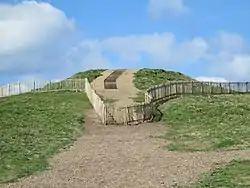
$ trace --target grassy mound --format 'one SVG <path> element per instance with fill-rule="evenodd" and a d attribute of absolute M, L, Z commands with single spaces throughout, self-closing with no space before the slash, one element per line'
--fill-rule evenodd
<path fill-rule="evenodd" d="M 140 69 L 134 76 L 134 84 L 137 89 L 141 90 L 145 90 L 152 86 L 157 85 L 168 82 L 169 81 L 187 81 L 192 80 L 191 78 L 179 72 L 169 71 L 168 71 L 161 69 Z"/>
<path fill-rule="evenodd" d="M 92 70 L 88 70 L 83 72 L 79 72 L 68 78 L 69 79 L 81 79 L 88 78 L 88 79 L 90 83 L 98 77 L 102 75 L 102 71 L 103 72 L 107 69 L 94 69 Z"/>
<path fill-rule="evenodd" d="M 4 98 L 0 98 L 0 151 L 1 155 L 0 160 L 0 183 L 12 181 L 18 178 L 26 176 L 40 170 L 46 169 L 48 164 L 47 159 L 60 150 L 61 149 L 69 145 L 82 132 L 83 128 L 84 110 L 90 107 L 88 100 L 85 94 L 81 93 L 63 92 L 58 92 L 54 93 L 35 93 L 13 96 Z"/>
<path fill-rule="evenodd" d="M 250 125 L 249 127 L 250 115 L 249 113 L 250 109 L 249 99 L 250 101 L 250 95 L 219 95 L 215 96 L 185 96 L 178 99 L 172 100 L 162 105 L 160 108 L 163 113 L 162 121 L 167 125 L 167 134 L 163 137 L 173 142 L 168 147 L 168 149 L 173 150 L 195 151 L 200 150 L 229 149 L 244 149 L 250 147 Z"/>
<path fill-rule="evenodd" d="M 172 71 L 168 71 L 161 69 L 149 69 L 143 68 L 145 69 L 140 69 L 139 71 L 135 73 L 133 82 L 136 88 L 140 90 L 140 91 L 134 99 L 135 102 L 144 102 L 144 94 L 147 89 L 152 86 L 161 84 L 165 83 L 169 81 L 190 81 L 193 79 L 179 72 Z"/>
<path fill-rule="evenodd" d="M 42 88 L 42 90 L 53 90 L 63 89 L 65 90 L 70 89 L 77 87 L 75 86 L 76 84 L 78 89 L 84 89 L 84 81 L 82 81 L 82 83 L 77 82 L 73 81 L 70 80 L 75 79 L 81 79 L 88 78 L 88 79 L 90 83 L 97 78 L 97 77 L 102 76 L 102 72 L 103 72 L 107 69 L 96 69 L 92 70 L 88 70 L 83 72 L 79 72 L 70 77 L 65 80 L 58 82 L 53 83 L 49 83 Z"/>
<path fill-rule="evenodd" d="M 221 187 L 230 188 L 245 188 L 250 187 L 250 163 L 249 159 L 244 161 L 233 161 L 231 162 L 227 165 L 223 167 L 217 169 L 211 173 L 207 175 L 205 175 L 203 179 L 197 183 L 187 187 L 185 188 L 205 188 L 203 187 L 210 188 L 217 188 Z"/>

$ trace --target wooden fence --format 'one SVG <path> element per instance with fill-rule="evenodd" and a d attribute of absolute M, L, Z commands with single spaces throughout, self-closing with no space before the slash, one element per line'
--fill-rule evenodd
<path fill-rule="evenodd" d="M 85 82 L 85 92 L 89 100 L 98 116 L 103 124 L 106 124 L 107 120 L 106 122 L 107 116 L 107 111 L 106 106 L 99 96 L 96 93 L 91 86 L 91 85 L 86 77 Z"/>
<path fill-rule="evenodd" d="M 208 94 L 213 95 L 230 94 L 249 93 L 250 91 L 250 83 L 248 82 L 200 82 L 196 81 L 198 82 L 170 82 L 163 84 L 154 86 L 148 89 L 145 96 L 146 96 L 148 102 L 155 102 L 175 96 L 187 94 L 197 95 Z"/>
<path fill-rule="evenodd" d="M 222 83 L 216 82 L 167 82 L 167 83 L 151 87 L 146 91 L 145 96 L 145 103 L 139 104 L 133 106 L 123 107 L 118 109 L 111 105 L 105 104 L 93 89 L 87 79 L 67 79 L 59 82 L 43 81 L 36 81 L 21 83 L 10 84 L 5 86 L 0 86 L 0 97 L 4 97 L 13 95 L 17 95 L 22 93 L 33 92 L 67 91 L 85 91 L 86 95 L 88 96 L 89 100 L 100 119 L 103 124 L 137 124 L 148 121 L 152 120 L 154 116 L 155 105 L 171 98 L 174 97 L 186 94 L 197 95 L 207 94 L 214 95 L 226 94 L 249 93 L 250 91 L 250 82 L 227 82 Z"/>
<path fill-rule="evenodd" d="M 13 84 L 9 84 L 4 86 L 0 86 L 0 97 L 5 97 L 13 95 L 18 95 L 23 93 L 32 92 L 40 92 L 59 91 L 84 91 L 85 89 L 85 80 L 83 79 L 68 79 L 61 81 L 57 82 L 49 81 L 38 80 L 22 82 L 18 82 Z"/>
<path fill-rule="evenodd" d="M 106 107 L 104 103 L 92 88 L 90 84 L 87 79 L 68 79 L 61 81 L 57 82 L 47 81 L 35 80 L 37 81 L 20 82 L 3 86 L 0 87 L 0 97 L 5 97 L 14 95 L 18 95 L 23 93 L 36 92 L 44 92 L 63 91 L 80 91 L 85 92 L 89 100 L 101 121 L 102 123 L 106 124 L 107 120 L 106 121 L 107 118 Z"/>
<path fill-rule="evenodd" d="M 116 107 L 111 105 L 107 106 L 107 111 L 108 115 L 106 124 L 126 125 L 130 125 L 137 124 L 144 122 L 150 121 L 152 118 L 152 112 L 153 108 L 152 103 L 141 103 L 143 104 L 139 104 L 131 106 L 127 106 L 120 108 L 116 108 Z"/>

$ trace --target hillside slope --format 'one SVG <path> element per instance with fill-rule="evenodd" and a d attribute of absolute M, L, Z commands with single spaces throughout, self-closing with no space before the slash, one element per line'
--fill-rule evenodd
<path fill-rule="evenodd" d="M 134 101 L 140 103 L 140 102 L 144 102 L 145 97 L 144 97 L 146 90 L 150 87 L 168 82 L 169 81 L 191 81 L 195 80 L 186 75 L 179 72 L 174 71 L 170 71 L 161 69 L 149 69 L 145 68 L 140 70 L 134 74 L 134 77 L 133 82 L 135 87 L 139 90 L 136 97 L 134 97 Z"/>
<path fill-rule="evenodd" d="M 190 77 L 186 75 L 179 72 L 174 71 L 170 71 L 161 69 L 149 69 L 143 68 L 145 69 L 140 69 L 139 71 L 135 73 L 133 82 L 134 82 L 135 87 L 139 89 L 140 90 L 145 90 L 152 86 L 157 85 L 168 82 L 169 81 L 190 81 L 195 80 Z"/>
<path fill-rule="evenodd" d="M 88 79 L 90 83 L 97 78 L 102 75 L 102 73 L 107 69 L 90 69 L 92 70 L 82 71 L 84 72 L 79 72 L 75 74 L 68 78 L 69 79 L 81 79 L 88 78 Z"/>
<path fill-rule="evenodd" d="M 72 84 L 76 84 L 74 82 L 70 82 L 71 79 L 82 79 L 87 78 L 90 83 L 94 81 L 94 80 L 100 76 L 102 76 L 102 73 L 107 69 L 92 69 L 94 70 L 89 70 L 81 72 L 79 72 L 64 80 L 57 82 L 49 83 L 44 86 L 41 90 L 55 90 L 62 89 L 66 90 L 72 88 Z M 84 89 L 84 81 L 81 85 L 82 88 L 77 88 L 80 89 Z"/>
<path fill-rule="evenodd" d="M 30 93 L 2 98 L 0 100 L 0 155 L 0 183 L 5 182 L 12 181 L 18 178 L 29 175 L 37 171 L 46 169 L 48 165 L 48 159 L 53 155 L 70 144 L 82 133 L 85 114 L 85 110 L 89 109 L 90 105 L 85 94 L 81 93 L 63 92 L 53 92 L 49 93 Z"/>

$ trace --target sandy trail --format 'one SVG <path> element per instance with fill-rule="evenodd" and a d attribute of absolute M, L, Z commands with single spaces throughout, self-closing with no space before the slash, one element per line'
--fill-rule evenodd
<path fill-rule="evenodd" d="M 104 79 L 112 73 L 111 69 L 106 71 L 104 71 L 103 76 L 101 76 L 94 80 L 92 83 L 93 88 L 95 89 L 98 94 L 102 96 L 106 99 L 113 99 L 114 101 L 113 105 L 117 108 L 133 105 L 134 104 L 133 99 L 136 95 L 138 91 L 138 90 L 133 84 L 133 77 L 137 70 L 125 70 L 125 71 L 116 81 L 118 89 L 104 89 Z"/>
<path fill-rule="evenodd" d="M 3 188 L 67 188 L 99 188 L 103 187 L 112 188 L 137 188 L 141 187 L 146 188 L 171 187 L 175 184 L 184 184 L 195 181 L 201 173 L 206 172 L 215 167 L 217 163 L 224 162 L 228 162 L 234 159 L 243 159 L 250 158 L 250 151 L 215 152 L 201 153 L 180 153 L 167 151 L 161 147 L 167 144 L 163 140 L 152 138 L 163 133 L 164 127 L 159 124 L 142 124 L 138 126 L 106 126 L 100 125 L 94 112 L 90 111 L 87 116 L 85 125 L 86 130 L 83 136 L 77 140 L 70 149 L 57 155 L 50 161 L 52 169 L 47 171 L 37 173 L 27 178 L 22 179 L 18 182 L 12 184 L 0 186 Z"/>

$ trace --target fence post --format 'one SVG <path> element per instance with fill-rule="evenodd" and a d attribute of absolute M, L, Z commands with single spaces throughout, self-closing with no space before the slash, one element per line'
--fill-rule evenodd
<path fill-rule="evenodd" d="M 177 86 L 180 84 L 177 82 L 175 82 L 175 88 L 176 92 L 175 90 L 177 96 L 178 92 Z"/>
<path fill-rule="evenodd" d="M 192 95 L 194 91 L 192 90 L 194 90 L 193 87 L 193 80 L 191 83 L 191 93 Z"/>
<path fill-rule="evenodd" d="M 210 95 L 211 93 L 212 95 L 212 82 L 209 82 Z"/>
<path fill-rule="evenodd" d="M 167 94 L 166 84 L 165 82 L 163 86 L 164 88 L 164 98 L 165 98 Z"/>
<path fill-rule="evenodd" d="M 201 82 L 201 92 L 203 96 L 204 93 L 204 82 Z"/>
<path fill-rule="evenodd" d="M 33 84 L 33 92 L 35 92 L 36 86 L 36 81 L 34 79 Z"/>
<path fill-rule="evenodd" d="M 184 82 L 182 80 L 181 86 L 182 90 L 181 88 L 181 94 L 182 96 L 185 92 Z"/>
<path fill-rule="evenodd" d="M 172 82 L 170 80 L 169 85 L 169 96 L 173 95 L 172 94 Z"/>
<path fill-rule="evenodd" d="M 85 80 L 85 87 L 84 85 L 85 89 L 85 93 L 86 92 L 87 84 L 87 80 L 88 82 L 87 78 L 83 79 Z"/>
<path fill-rule="evenodd" d="M 156 88 L 157 87 L 153 86 L 153 95 L 155 99 L 156 97 Z"/>
<path fill-rule="evenodd" d="M 62 82 L 60 80 L 59 85 L 59 90 L 62 90 Z"/>
<path fill-rule="evenodd" d="M 18 85 L 18 94 L 22 93 L 21 92 L 21 85 L 19 80 Z"/>
<path fill-rule="evenodd" d="M 155 90 L 156 94 L 156 98 L 159 99 L 159 87 L 160 86 L 156 85 Z"/>
<path fill-rule="evenodd" d="M 164 96 L 164 87 L 163 86 L 165 85 L 161 84 L 160 93 L 160 98 L 163 98 Z"/>
<path fill-rule="evenodd" d="M 105 104 L 104 107 L 104 125 L 107 125 L 107 108 Z"/>
<path fill-rule="evenodd" d="M 8 95 L 6 96 L 10 96 L 10 84 L 8 84 Z"/>

